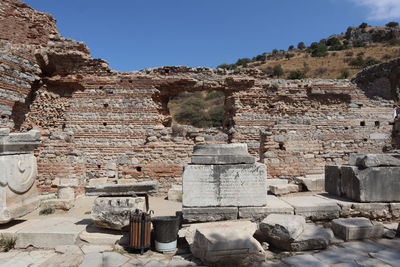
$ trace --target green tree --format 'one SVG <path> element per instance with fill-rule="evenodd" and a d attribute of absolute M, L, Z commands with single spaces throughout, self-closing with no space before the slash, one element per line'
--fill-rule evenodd
<path fill-rule="evenodd" d="M 247 58 L 239 58 L 235 64 L 238 66 L 240 66 L 247 67 L 248 63 L 252 62 L 251 61 L 251 59 Z"/>
<path fill-rule="evenodd" d="M 278 77 L 278 78 L 284 75 L 284 71 L 282 67 L 280 66 L 282 65 L 277 65 L 273 67 L 272 72 L 272 76 L 274 77 Z"/>
<path fill-rule="evenodd" d="M 356 40 L 352 42 L 354 48 L 355 47 L 365 47 L 366 45 L 364 41 L 360 40 Z"/>
<path fill-rule="evenodd" d="M 306 74 L 305 76 L 304 72 L 300 71 L 294 71 L 290 72 L 290 73 L 288 77 L 288 79 L 302 79 L 306 78 Z"/>
<path fill-rule="evenodd" d="M 304 42 L 300 42 L 297 44 L 297 48 L 301 50 L 305 49 L 306 47 L 305 43 Z"/>
<path fill-rule="evenodd" d="M 327 50 L 328 52 L 327 46 L 322 44 L 318 44 L 318 46 L 316 48 L 312 49 L 311 54 L 312 57 L 324 57 L 328 55 L 328 54 Z"/>
<path fill-rule="evenodd" d="M 359 28 L 364 29 L 368 27 L 368 23 L 364 22 L 360 24 L 359 27 Z"/>
<path fill-rule="evenodd" d="M 391 21 L 393 22 L 389 22 L 384 26 L 388 27 L 392 27 L 390 28 L 395 27 L 399 26 L 399 23 L 397 22 Z"/>

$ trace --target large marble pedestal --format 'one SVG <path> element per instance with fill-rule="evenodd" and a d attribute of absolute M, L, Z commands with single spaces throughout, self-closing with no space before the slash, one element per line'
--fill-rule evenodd
<path fill-rule="evenodd" d="M 0 129 L 0 224 L 4 224 L 14 219 L 22 216 L 32 211 L 38 207 L 39 203 L 38 191 L 35 185 L 37 174 L 37 163 L 36 158 L 33 154 L 33 150 L 40 144 L 40 132 L 33 130 L 27 133 L 16 134 L 10 133 L 9 129 Z"/>

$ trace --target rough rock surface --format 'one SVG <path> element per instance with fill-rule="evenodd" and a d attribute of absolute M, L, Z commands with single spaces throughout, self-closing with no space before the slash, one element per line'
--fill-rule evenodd
<path fill-rule="evenodd" d="M 98 197 L 94 202 L 91 215 L 94 222 L 99 227 L 112 229 L 119 230 L 125 230 L 129 226 L 130 212 L 136 209 L 145 210 L 145 197 Z"/>
<path fill-rule="evenodd" d="M 248 221 L 232 221 L 230 222 L 218 222 L 192 225 L 187 231 L 186 235 L 186 239 L 189 243 L 192 254 L 207 264 L 228 264 L 234 262 L 237 264 L 240 262 L 259 262 L 263 261 L 265 252 L 261 245 L 253 236 L 257 228 L 256 224 Z"/>
<path fill-rule="evenodd" d="M 400 159 L 394 157 L 390 155 L 380 154 L 366 154 L 366 155 L 357 159 L 356 164 L 358 167 L 363 169 L 373 167 L 387 167 L 394 166 L 399 167 L 400 165 Z"/>
<path fill-rule="evenodd" d="M 302 251 L 327 248 L 334 236 L 331 230 L 311 224 L 306 224 L 304 217 L 296 215 L 283 215 L 273 214 L 270 215 L 260 223 L 260 230 L 268 243 L 277 248 L 289 251 Z"/>
<path fill-rule="evenodd" d="M 395 202 L 400 201 L 400 185 L 399 181 L 400 173 L 400 167 L 371 167 L 363 169 L 360 169 L 356 166 L 346 166 L 326 166 L 325 171 L 326 178 L 325 181 L 325 187 L 327 192 L 334 195 L 341 196 L 360 202 Z"/>
<path fill-rule="evenodd" d="M 272 239 L 277 242 L 290 242 L 296 239 L 304 230 L 306 223 L 304 217 L 296 215 L 271 214 L 260 223 L 259 227 L 262 233 L 268 237 L 268 239 Z"/>

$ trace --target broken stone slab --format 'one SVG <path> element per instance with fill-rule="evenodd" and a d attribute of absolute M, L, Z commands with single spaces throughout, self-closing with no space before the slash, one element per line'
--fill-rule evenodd
<path fill-rule="evenodd" d="M 133 211 L 137 209 L 141 210 L 145 210 L 145 197 L 97 197 L 94 202 L 91 214 L 91 218 L 96 225 L 103 228 L 119 230 L 126 230 L 129 225 L 131 211 Z"/>
<path fill-rule="evenodd" d="M 268 190 L 270 190 L 270 186 L 274 185 L 283 184 L 288 184 L 288 180 L 286 179 L 275 179 L 270 178 L 266 179 L 266 186 Z"/>
<path fill-rule="evenodd" d="M 301 177 L 297 178 L 306 188 L 308 191 L 317 192 L 325 191 L 325 181 L 324 174 L 315 174 L 313 175 L 306 175 L 305 177 Z"/>
<path fill-rule="evenodd" d="M 40 206 L 41 210 L 48 209 L 55 209 L 67 211 L 73 208 L 75 204 L 75 200 L 73 199 L 61 199 L 55 198 L 57 199 L 48 199 L 41 201 Z"/>
<path fill-rule="evenodd" d="M 77 219 L 69 217 L 54 217 L 45 219 L 33 224 L 30 224 L 22 229 L 19 230 L 16 234 L 16 241 L 15 248 L 27 248 L 28 246 L 32 246 L 36 248 L 53 248 L 60 245 L 74 245 L 77 240 L 79 233 L 85 229 L 86 225 L 77 223 Z"/>
<path fill-rule="evenodd" d="M 116 244 L 122 237 L 123 239 L 123 233 L 122 235 L 121 231 L 105 229 L 96 227 L 94 224 L 91 224 L 86 227 L 79 235 L 80 240 L 81 240 L 90 244 L 97 245 L 107 245 L 112 246 Z"/>
<path fill-rule="evenodd" d="M 323 228 L 323 227 L 312 224 L 305 224 L 303 232 L 294 240 L 289 240 L 275 239 L 267 237 L 267 242 L 273 246 L 280 249 L 288 251 L 302 251 L 322 249 L 326 249 L 334 238 L 334 235 L 331 229 L 327 228 Z"/>
<path fill-rule="evenodd" d="M 182 200 L 182 185 L 172 185 L 172 186 L 168 191 L 168 200 L 173 201 L 177 201 L 181 202 Z"/>
<path fill-rule="evenodd" d="M 303 231 L 306 224 L 304 217 L 297 215 L 272 214 L 271 214 L 260 223 L 259 228 L 262 233 L 267 237 L 267 240 L 273 240 L 274 243 L 279 242 L 291 242 L 298 238 Z"/>
<path fill-rule="evenodd" d="M 289 251 L 304 251 L 309 250 L 326 249 L 334 238 L 334 235 L 331 229 L 311 224 L 306 224 L 303 232 L 294 242 L 290 243 Z"/>
<path fill-rule="evenodd" d="M 352 154 L 351 156 L 350 154 L 349 165 L 351 165 L 356 166 L 363 169 L 373 167 L 385 167 L 392 166 L 399 167 L 400 165 L 400 159 L 392 154 Z"/>
<path fill-rule="evenodd" d="M 183 207 L 182 209 L 183 217 L 184 221 L 191 223 L 196 222 L 209 222 L 213 221 L 232 220 L 236 220 L 238 217 L 238 207 L 213 207 L 193 208 L 189 208 Z"/>
<path fill-rule="evenodd" d="M 266 206 L 266 188 L 265 184 L 266 168 L 264 164 L 258 163 L 253 164 L 214 165 L 186 165 L 183 175 L 183 207 L 202 207 L 235 206 Z"/>
<path fill-rule="evenodd" d="M 299 192 L 299 186 L 295 184 L 277 184 L 275 185 L 270 185 L 269 187 L 269 191 L 273 194 L 277 196 L 283 195 L 291 193 Z"/>
<path fill-rule="evenodd" d="M 354 240 L 374 238 L 381 238 L 383 234 L 384 230 L 383 224 L 379 223 L 372 223 L 369 219 L 361 217 L 354 218 L 341 218 L 332 220 L 331 227 L 335 235 L 336 236 L 346 241 L 350 240 Z"/>
<path fill-rule="evenodd" d="M 6 130 L 0 136 L 0 155 L 31 154 L 40 144 L 41 136 L 40 131 L 36 130 L 31 130 L 25 133 L 11 133 Z"/>
<path fill-rule="evenodd" d="M 238 221 L 236 222 L 211 223 L 200 225 L 196 225 L 196 230 L 188 233 L 187 241 L 189 242 L 192 254 L 206 264 L 220 264 L 223 266 L 227 266 L 233 262 L 238 263 L 263 261 L 265 257 L 265 252 L 261 245 L 253 236 L 257 228 L 256 224 L 246 221 Z M 194 232 L 194 237 L 189 235 Z"/>
<path fill-rule="evenodd" d="M 294 197 L 282 197 L 281 200 L 285 201 L 294 208 L 294 214 L 303 216 L 307 219 L 314 221 L 325 220 L 329 220 L 339 218 L 339 214 L 340 210 L 339 206 L 334 202 L 315 196 L 298 196 Z"/>
<path fill-rule="evenodd" d="M 348 198 L 360 202 L 396 202 L 400 201 L 400 185 L 399 181 L 400 173 L 400 167 L 373 167 L 361 170 L 355 166 L 326 166 L 325 171 L 326 171 L 325 190 L 331 194 Z"/>
<path fill-rule="evenodd" d="M 89 196 L 133 196 L 143 194 L 149 194 L 158 192 L 158 181 L 145 181 L 132 184 L 102 184 L 90 186 L 85 186 L 86 195 Z"/>

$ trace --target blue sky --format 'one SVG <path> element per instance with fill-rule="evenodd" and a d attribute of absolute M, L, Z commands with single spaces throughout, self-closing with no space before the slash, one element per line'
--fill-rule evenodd
<path fill-rule="evenodd" d="M 255 56 L 276 49 L 287 49 L 289 45 L 303 41 L 307 44 L 327 37 L 332 34 L 344 32 L 351 25 L 357 26 L 364 21 L 372 25 L 383 25 L 392 20 L 397 21 L 400 16 L 400 0 L 112 0 L 26 0 L 28 4 L 36 9 L 50 13 L 57 19 L 58 28 L 63 36 L 85 42 L 89 47 L 93 56 L 106 59 L 115 70 L 128 71 L 167 65 L 185 65 L 193 67 L 201 66 L 214 67 L 223 63 L 234 63 L 238 58 Z"/>

